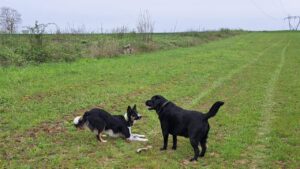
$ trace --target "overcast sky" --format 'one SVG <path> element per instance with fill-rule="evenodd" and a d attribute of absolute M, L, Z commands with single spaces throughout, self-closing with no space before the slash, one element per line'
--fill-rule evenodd
<path fill-rule="evenodd" d="M 273 30 L 288 29 L 288 24 L 282 19 L 288 15 L 300 15 L 300 0 L 150 0 L 146 1 L 140 0 L 51 0 L 0 0 L 0 7 L 4 6 L 13 8 L 20 12 L 23 20 L 22 25 L 32 25 L 36 19 L 42 23 L 54 22 L 63 29 L 67 27 L 80 27 L 84 24 L 87 31 L 95 31 L 100 30 L 101 26 L 106 30 L 116 27 L 124 25 L 131 28 L 135 28 L 140 11 L 148 10 L 155 22 L 155 32 L 174 31 L 184 31 L 192 29 L 209 30 L 223 28 L 232 28 L 236 29 L 240 28 L 250 30 Z"/>

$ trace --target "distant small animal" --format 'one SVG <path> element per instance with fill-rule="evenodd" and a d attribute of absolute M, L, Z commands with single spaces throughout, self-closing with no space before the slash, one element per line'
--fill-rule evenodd
<path fill-rule="evenodd" d="M 130 141 L 147 141 L 149 140 L 145 138 L 145 135 L 135 134 L 131 133 L 131 128 L 135 122 L 135 121 L 139 120 L 143 117 L 137 112 L 136 106 L 135 104 L 133 108 L 129 107 L 128 105 L 127 112 L 123 115 L 112 115 L 103 109 L 95 108 L 85 112 L 83 116 L 78 116 L 74 118 L 73 122 L 76 128 L 82 128 L 86 125 L 92 132 L 96 134 L 96 137 L 98 141 L 103 142 L 108 142 L 102 138 L 103 134 L 104 133 L 110 136 L 111 137 L 121 137 L 126 139 Z"/>
<path fill-rule="evenodd" d="M 205 114 L 197 111 L 186 110 L 176 105 L 172 102 L 167 100 L 167 99 L 160 95 L 154 95 L 151 99 L 146 101 L 145 103 L 149 110 L 155 110 L 158 115 L 160 121 L 163 138 L 163 146 L 161 150 L 167 150 L 168 137 L 170 133 L 173 137 L 173 144 L 172 149 L 176 151 L 177 145 L 177 136 L 183 136 L 189 138 L 192 146 L 194 150 L 194 157 L 189 160 L 191 161 L 198 160 L 198 157 L 204 157 L 207 148 L 206 144 L 210 127 L 208 121 L 212 117 L 216 115 L 219 109 L 225 102 L 219 101 L 213 104 L 208 113 Z M 202 149 L 200 155 L 198 146 L 200 142 L 200 144 Z"/>
<path fill-rule="evenodd" d="M 133 49 L 132 50 L 131 44 L 126 44 L 128 45 L 123 46 L 123 53 L 126 54 L 131 54 Z"/>

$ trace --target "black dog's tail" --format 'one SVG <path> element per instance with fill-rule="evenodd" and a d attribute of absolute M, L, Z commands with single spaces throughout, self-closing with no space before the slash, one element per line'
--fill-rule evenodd
<path fill-rule="evenodd" d="M 87 122 L 87 117 L 91 114 L 89 112 L 85 112 L 83 116 L 82 115 L 81 123 L 83 124 Z"/>
<path fill-rule="evenodd" d="M 83 116 L 82 115 L 81 120 L 80 118 L 77 124 L 74 124 L 76 128 L 77 127 L 83 127 L 83 126 L 87 121 L 87 116 L 89 115 L 86 111 Z"/>
<path fill-rule="evenodd" d="M 219 108 L 225 103 L 221 101 L 217 101 L 217 102 L 213 104 L 213 105 L 210 109 L 208 113 L 205 114 L 205 118 L 206 120 L 210 118 L 215 116 L 217 113 L 219 109 Z"/>

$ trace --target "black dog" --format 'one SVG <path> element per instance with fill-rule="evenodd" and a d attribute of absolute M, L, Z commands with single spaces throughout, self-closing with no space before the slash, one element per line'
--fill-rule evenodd
<path fill-rule="evenodd" d="M 101 137 L 103 132 L 107 134 L 112 137 L 122 137 L 128 139 L 126 140 L 135 141 L 147 141 L 147 139 L 141 138 L 139 137 L 145 137 L 144 135 L 132 134 L 131 131 L 131 127 L 134 123 L 137 120 L 141 119 L 142 116 L 139 115 L 136 109 L 136 105 L 135 104 L 133 108 L 132 109 L 129 105 L 127 111 L 124 116 L 122 115 L 112 115 L 104 110 L 102 109 L 95 108 L 90 110 L 90 111 L 85 112 L 83 116 L 79 116 L 74 119 L 74 123 L 75 127 L 80 128 L 84 127 L 82 126 L 87 126 L 90 130 L 96 134 L 97 139 L 101 142 L 106 142 L 106 140 L 105 140 Z"/>
<path fill-rule="evenodd" d="M 161 126 L 164 142 L 163 146 L 161 150 L 167 150 L 168 136 L 169 134 L 173 135 L 173 145 L 172 149 L 176 150 L 177 146 L 177 136 L 181 136 L 188 137 L 192 146 L 194 150 L 194 157 L 190 161 L 197 160 L 198 156 L 203 157 L 206 151 L 206 142 L 208 137 L 208 133 L 210 128 L 208 121 L 208 119 L 216 115 L 219 109 L 224 103 L 220 101 L 216 102 L 206 114 L 195 111 L 187 110 L 181 108 L 177 106 L 173 103 L 169 101 L 162 96 L 156 95 L 151 98 L 151 100 L 147 100 L 145 104 L 149 107 L 149 110 L 156 110 L 160 120 Z M 199 150 L 198 146 L 200 142 L 202 150 L 199 156 Z"/>

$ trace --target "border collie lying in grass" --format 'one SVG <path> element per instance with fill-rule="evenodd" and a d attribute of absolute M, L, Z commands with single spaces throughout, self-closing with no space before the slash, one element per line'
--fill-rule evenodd
<path fill-rule="evenodd" d="M 208 113 L 205 114 L 197 111 L 187 110 L 180 107 L 169 101 L 162 96 L 158 95 L 154 95 L 150 100 L 145 101 L 146 106 L 148 106 L 149 110 L 155 110 L 159 117 L 160 122 L 163 136 L 164 144 L 161 150 L 167 150 L 168 138 L 169 134 L 173 135 L 173 145 L 172 149 L 176 151 L 177 145 L 177 136 L 181 136 L 188 137 L 192 146 L 194 150 L 194 157 L 190 161 L 197 160 L 198 157 L 203 157 L 206 151 L 206 142 L 208 137 L 208 133 L 210 128 L 208 121 L 211 117 L 214 117 L 217 113 L 219 109 L 225 102 L 219 101 L 213 104 Z M 200 142 L 202 150 L 199 155 L 199 150 L 198 146 Z"/>
<path fill-rule="evenodd" d="M 144 135 L 134 134 L 131 133 L 131 126 L 133 126 L 134 122 L 137 120 L 141 119 L 142 116 L 139 115 L 136 109 L 136 104 L 132 109 L 129 105 L 127 111 L 124 116 L 122 115 L 112 115 L 109 113 L 102 109 L 95 108 L 90 110 L 90 111 L 85 112 L 83 116 L 79 116 L 75 117 L 74 121 L 73 121 L 76 128 L 82 128 L 86 125 L 91 131 L 95 133 L 98 140 L 98 141 L 102 142 L 106 142 L 107 141 L 102 138 L 102 134 L 105 133 L 111 137 L 121 137 L 125 138 L 130 141 L 148 141 L 148 139 L 146 139 Z"/>

